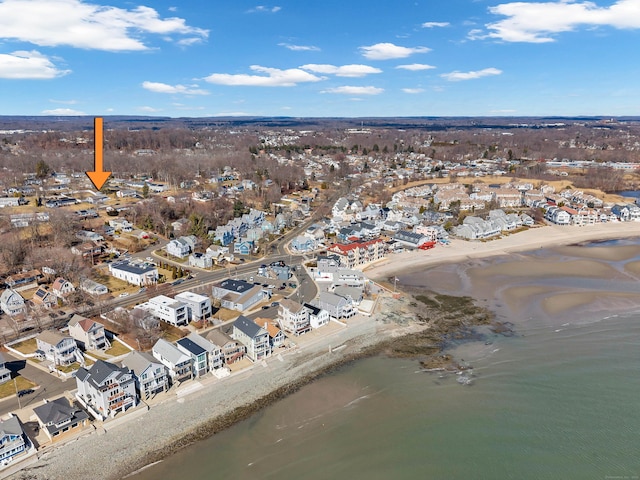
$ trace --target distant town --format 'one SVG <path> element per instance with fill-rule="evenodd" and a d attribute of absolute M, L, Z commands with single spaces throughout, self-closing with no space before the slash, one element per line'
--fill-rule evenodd
<path fill-rule="evenodd" d="M 208 386 L 225 389 L 225 379 L 280 358 L 360 322 L 373 322 L 381 297 L 395 294 L 395 280 L 375 283 L 365 269 L 403 254 L 437 256 L 440 249 L 452 249 L 452 240 L 482 243 L 546 226 L 583 226 L 640 221 L 636 190 L 640 176 L 640 119 L 395 119 L 351 120 L 217 119 L 179 120 L 105 117 L 105 168 L 114 173 L 99 192 L 84 173 L 91 169 L 94 152 L 90 118 L 75 118 L 61 129 L 55 121 L 0 118 L 0 341 L 0 477 L 32 464 L 48 449 L 130 418 L 138 418 L 158 404 Z"/>

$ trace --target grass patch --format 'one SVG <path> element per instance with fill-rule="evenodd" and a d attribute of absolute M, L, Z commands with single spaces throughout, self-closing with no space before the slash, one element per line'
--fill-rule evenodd
<path fill-rule="evenodd" d="M 29 354 L 34 353 L 37 349 L 37 343 L 35 337 L 18 343 L 11 346 L 13 348 L 21 353 L 25 354 Z"/>
<path fill-rule="evenodd" d="M 160 328 L 162 332 L 161 337 L 169 342 L 174 342 L 182 338 L 186 335 L 184 331 L 179 328 L 165 322 L 160 322 Z"/>
<path fill-rule="evenodd" d="M 130 352 L 131 350 L 118 341 L 115 340 L 111 343 L 112 347 L 105 352 L 107 355 L 114 356 L 119 356 Z"/>
<path fill-rule="evenodd" d="M 77 362 L 75 362 L 68 365 L 63 365 L 65 366 L 59 365 L 57 366 L 57 370 L 64 373 L 70 373 L 80 368 L 82 366 Z"/>
<path fill-rule="evenodd" d="M 12 395 L 16 395 L 16 390 L 32 389 L 38 386 L 33 382 L 21 376 L 17 376 L 15 379 L 15 383 L 11 380 L 1 385 L 0 386 L 0 398 L 6 398 Z"/>

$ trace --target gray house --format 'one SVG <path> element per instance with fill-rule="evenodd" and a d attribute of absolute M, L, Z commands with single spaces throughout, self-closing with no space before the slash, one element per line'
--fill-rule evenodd
<path fill-rule="evenodd" d="M 233 338 L 242 343 L 246 348 L 246 353 L 248 358 L 255 362 L 263 359 L 270 355 L 270 348 L 269 335 L 267 331 L 245 316 L 241 315 L 236 320 L 233 325 Z"/>
<path fill-rule="evenodd" d="M 220 301 L 222 307 L 242 312 L 252 307 L 264 299 L 269 297 L 269 293 L 260 286 L 241 280 L 226 279 L 214 285 L 212 291 L 212 296 Z"/>
<path fill-rule="evenodd" d="M 166 367 L 153 356 L 144 352 L 133 351 L 123 358 L 122 365 L 133 372 L 135 380 L 136 391 L 141 398 L 146 400 L 152 395 L 166 391 L 169 387 L 168 377 Z"/>
<path fill-rule="evenodd" d="M 212 371 L 223 366 L 224 357 L 223 356 L 221 347 L 211 342 L 205 338 L 194 332 L 191 332 L 186 338 L 193 342 L 206 351 L 207 357 L 208 371 Z"/>
<path fill-rule="evenodd" d="M 89 424 L 89 418 L 86 412 L 70 403 L 67 398 L 63 397 L 51 401 L 47 401 L 41 406 L 34 408 L 34 413 L 41 428 L 52 442 L 64 437 L 67 432 L 72 433 L 78 432 Z"/>
<path fill-rule="evenodd" d="M 329 292 L 321 292 L 318 298 L 315 302 L 316 306 L 329 312 L 330 317 L 337 319 L 349 318 L 356 314 L 356 311 L 351 304 L 348 299 L 339 295 Z"/>

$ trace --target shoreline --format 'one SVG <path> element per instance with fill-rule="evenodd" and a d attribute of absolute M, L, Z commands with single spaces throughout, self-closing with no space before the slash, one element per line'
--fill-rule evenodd
<path fill-rule="evenodd" d="M 278 358 L 272 356 L 266 366 L 254 365 L 252 369 L 240 375 L 211 383 L 189 395 L 180 398 L 172 397 L 156 405 L 142 416 L 110 428 L 104 434 L 90 433 L 77 439 L 70 445 L 63 445 L 44 453 L 38 462 L 7 478 L 36 480 L 54 478 L 76 479 L 93 478 L 115 479 L 134 475 L 177 452 L 226 429 L 316 380 L 359 359 L 389 352 L 393 343 L 414 337 L 445 340 L 438 328 L 429 333 L 432 323 L 416 322 L 417 310 L 411 304 L 415 299 L 411 293 L 403 292 L 400 299 L 385 297 L 380 302 L 381 311 L 350 325 L 335 336 L 323 337 L 317 343 Z M 431 250 L 394 255 L 390 261 L 365 269 L 369 277 L 378 278 L 440 264 L 534 250 L 538 248 L 640 236 L 640 223 L 603 224 L 604 229 L 592 227 L 541 227 L 487 242 L 469 242 L 454 240 L 450 246 Z"/>
<path fill-rule="evenodd" d="M 619 222 L 586 226 L 564 226 L 550 225 L 531 228 L 527 230 L 507 235 L 493 240 L 481 241 L 467 241 L 453 238 L 448 246 L 437 245 L 434 249 L 423 251 L 407 251 L 397 254 L 385 261 L 363 268 L 368 277 L 378 281 L 386 281 L 387 277 L 397 273 L 411 272 L 426 267 L 449 263 L 457 263 L 471 260 L 531 251 L 542 248 L 550 248 L 599 241 L 603 241 L 627 238 L 640 237 L 640 222 Z"/>

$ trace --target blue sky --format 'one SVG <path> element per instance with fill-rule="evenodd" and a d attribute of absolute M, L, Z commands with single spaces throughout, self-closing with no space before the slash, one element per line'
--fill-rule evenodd
<path fill-rule="evenodd" d="M 640 0 L 546 1 L 451 0 L 383 1 L 350 0 L 251 2 L 243 0 L 177 1 L 55 0 L 0 0 L 0 115 L 64 115 L 255 116 L 331 117 L 400 116 L 640 115 Z"/>

